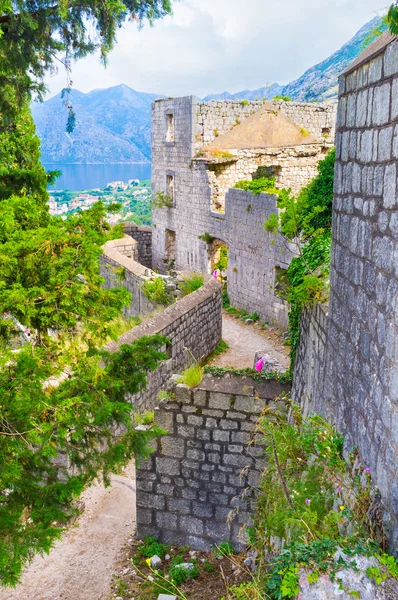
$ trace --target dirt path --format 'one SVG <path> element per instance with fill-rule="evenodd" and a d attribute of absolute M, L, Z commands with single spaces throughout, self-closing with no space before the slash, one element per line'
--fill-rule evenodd
<path fill-rule="evenodd" d="M 135 528 L 135 495 L 134 466 L 132 462 L 122 476 L 112 476 L 112 486 L 106 489 L 101 485 L 94 485 L 83 493 L 82 499 L 85 503 L 85 509 L 79 520 L 66 531 L 61 539 L 54 547 L 48 556 L 35 558 L 24 573 L 21 584 L 14 590 L 0 590 L 0 600 L 104 600 L 110 597 L 110 586 L 115 564 L 123 547 Z"/>
<path fill-rule="evenodd" d="M 287 368 L 289 367 L 288 348 L 283 345 L 283 341 L 278 331 L 270 327 L 261 331 L 259 324 L 247 324 L 227 314 L 223 314 L 223 326 L 222 337 L 229 344 L 230 348 L 224 353 L 215 358 L 210 364 L 222 367 L 249 368 L 253 368 L 254 356 L 256 351 L 265 351 L 278 361 L 281 365 Z"/>

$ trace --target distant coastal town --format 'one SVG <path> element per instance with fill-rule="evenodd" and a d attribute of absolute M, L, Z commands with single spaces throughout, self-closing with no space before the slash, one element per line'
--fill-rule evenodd
<path fill-rule="evenodd" d="M 139 179 L 132 179 L 127 182 L 119 181 L 113 181 L 109 183 L 103 188 L 97 188 L 89 190 L 76 191 L 62 190 L 54 190 L 50 192 L 50 198 L 49 202 L 50 214 L 65 217 L 76 212 L 89 209 L 97 202 L 101 200 L 106 205 L 114 204 L 116 203 L 121 205 L 120 211 L 116 213 L 109 213 L 108 218 L 110 224 L 114 224 L 126 221 L 133 221 L 139 225 L 151 225 L 151 180 L 140 181 Z"/>

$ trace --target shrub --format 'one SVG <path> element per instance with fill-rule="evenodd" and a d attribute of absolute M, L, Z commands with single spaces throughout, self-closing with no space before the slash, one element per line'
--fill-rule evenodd
<path fill-rule="evenodd" d="M 286 102 L 290 102 L 291 101 L 291 97 L 283 95 L 277 95 L 273 97 L 273 100 L 278 101 L 276 100 L 281 100 Z"/>
<path fill-rule="evenodd" d="M 152 207 L 155 208 L 161 209 L 166 207 L 167 208 L 173 207 L 174 205 L 172 198 L 165 193 L 163 192 L 157 192 L 153 195 L 152 200 Z"/>
<path fill-rule="evenodd" d="M 242 180 L 236 183 L 233 187 L 237 189 L 242 189 L 246 191 L 251 191 L 254 195 L 258 195 L 261 193 L 266 193 L 272 195 L 276 195 L 283 201 L 286 196 L 290 196 L 289 190 L 280 189 L 275 187 L 276 177 L 260 177 L 252 180 Z"/>
<path fill-rule="evenodd" d="M 208 232 L 205 232 L 205 233 L 198 236 L 198 239 L 206 243 L 207 244 L 211 244 L 214 239 L 213 235 L 212 237 Z"/>
<path fill-rule="evenodd" d="M 221 272 L 226 271 L 228 266 L 228 248 L 224 246 L 223 245 L 220 249 L 220 254 L 218 262 L 214 264 L 214 269 L 218 270 Z"/>
<path fill-rule="evenodd" d="M 185 278 L 183 282 L 180 287 L 182 297 L 186 296 L 199 289 L 204 285 L 204 275 L 199 273 L 194 273 L 189 277 Z"/>
<path fill-rule="evenodd" d="M 245 99 L 241 101 L 241 105 L 244 106 L 250 105 L 249 104 L 249 100 Z"/>
<path fill-rule="evenodd" d="M 144 540 L 143 544 L 139 548 L 140 555 L 146 558 L 150 558 L 155 555 L 156 555 L 163 559 L 168 549 L 168 546 L 159 542 L 158 542 L 156 538 L 152 536 L 147 536 Z"/>
<path fill-rule="evenodd" d="M 191 388 L 198 386 L 202 380 L 204 372 L 202 367 L 199 363 L 195 363 L 185 370 L 182 374 L 179 382 L 184 384 Z"/>
<path fill-rule="evenodd" d="M 222 339 L 212 354 L 213 356 L 217 356 L 225 352 L 229 349 L 229 344 L 223 339 Z"/>
<path fill-rule="evenodd" d="M 217 553 L 226 556 L 230 556 L 234 554 L 235 553 L 234 548 L 231 543 L 231 542 L 227 541 L 229 542 L 221 542 L 216 548 Z"/>
<path fill-rule="evenodd" d="M 193 579 L 199 576 L 200 572 L 197 564 L 194 564 L 194 567 L 190 569 L 177 565 L 171 567 L 169 572 L 172 582 L 177 586 L 182 584 L 190 579 Z"/>
<path fill-rule="evenodd" d="M 286 298 L 290 305 L 289 320 L 289 335 L 291 342 L 291 368 L 294 364 L 295 355 L 300 333 L 300 319 L 303 308 L 311 303 L 326 301 L 328 297 L 329 285 L 332 210 L 334 173 L 335 150 L 331 150 L 325 158 L 318 165 L 318 175 L 306 186 L 301 190 L 297 197 L 293 197 L 288 190 L 282 190 L 277 199 L 279 215 L 273 213 L 264 224 L 266 230 L 273 233 L 281 232 L 289 241 L 300 241 L 299 257 L 293 259 L 287 271 L 288 287 L 284 291 Z"/>
<path fill-rule="evenodd" d="M 155 278 L 147 280 L 143 283 L 142 289 L 143 293 L 149 300 L 155 304 L 168 305 L 170 304 L 170 299 L 168 294 L 166 290 L 166 286 L 164 278 L 159 277 L 155 277 Z"/>

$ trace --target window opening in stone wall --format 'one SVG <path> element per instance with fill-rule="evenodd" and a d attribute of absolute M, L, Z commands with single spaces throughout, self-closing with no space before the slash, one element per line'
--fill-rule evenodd
<path fill-rule="evenodd" d="M 174 113 L 170 112 L 171 113 L 166 113 L 166 142 L 170 143 L 175 141 L 174 120 Z"/>
<path fill-rule="evenodd" d="M 166 229 L 165 234 L 165 249 L 166 259 L 165 259 L 167 270 L 171 270 L 175 268 L 176 252 L 176 232 L 171 230 Z"/>
<path fill-rule="evenodd" d="M 236 167 L 235 163 L 229 163 L 225 164 L 209 165 L 208 173 L 211 190 L 210 197 L 210 206 L 211 212 L 216 213 L 225 214 L 225 199 L 226 193 L 236 182 Z"/>
<path fill-rule="evenodd" d="M 224 241 L 217 239 L 213 239 L 208 245 L 209 273 L 214 275 L 217 271 L 217 278 L 221 281 L 226 283 L 227 279 L 228 257 L 228 247 Z"/>
<path fill-rule="evenodd" d="M 172 204 L 176 203 L 175 202 L 175 193 L 174 191 L 175 179 L 173 174 L 167 174 L 166 177 L 166 193 Z"/>
<path fill-rule="evenodd" d="M 322 135 L 325 139 L 329 137 L 330 137 L 332 129 L 331 127 L 326 127 L 322 128 Z"/>
<path fill-rule="evenodd" d="M 274 291 L 276 296 L 285 301 L 289 300 L 288 299 L 288 289 L 289 285 L 288 282 L 287 269 L 277 266 L 275 268 L 275 272 Z"/>

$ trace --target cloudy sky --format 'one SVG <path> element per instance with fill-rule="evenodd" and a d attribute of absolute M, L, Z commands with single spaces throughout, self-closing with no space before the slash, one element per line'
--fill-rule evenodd
<path fill-rule="evenodd" d="M 94 55 L 74 65 L 72 74 L 73 86 L 84 93 L 96 88 L 104 88 L 124 83 L 137 90 L 174 96 L 192 94 L 200 96 L 227 90 L 232 93 L 245 89 L 255 89 L 273 82 L 286 83 L 298 77 L 308 68 L 326 58 L 353 36 L 360 27 L 375 16 L 388 4 L 387 0 L 180 0 L 174 3 L 174 15 L 158 22 L 151 28 L 147 26 L 140 31 L 130 22 L 119 33 L 117 45 L 109 57 L 109 65 L 105 70 Z M 60 70 L 58 74 L 48 79 L 49 96 L 59 92 L 65 85 L 65 73 Z"/>

